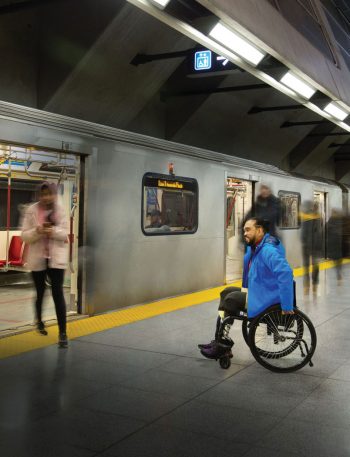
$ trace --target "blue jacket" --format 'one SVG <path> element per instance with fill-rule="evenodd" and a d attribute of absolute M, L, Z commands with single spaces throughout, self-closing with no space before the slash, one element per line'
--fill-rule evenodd
<path fill-rule="evenodd" d="M 248 317 L 254 317 L 270 306 L 276 304 L 281 304 L 282 309 L 286 311 L 293 309 L 294 294 L 293 279 L 293 272 L 285 257 L 285 251 L 280 241 L 276 238 L 268 234 L 266 234 L 254 251 L 249 245 L 244 258 L 243 283 L 243 287 L 248 288 Z M 249 263 L 251 259 L 251 264 L 249 269 Z"/>

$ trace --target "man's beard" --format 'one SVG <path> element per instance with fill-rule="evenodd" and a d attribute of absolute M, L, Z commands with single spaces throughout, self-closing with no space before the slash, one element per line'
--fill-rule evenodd
<path fill-rule="evenodd" d="M 248 246 L 254 246 L 255 242 L 255 240 L 247 240 L 249 241 L 246 240 L 247 247 Z"/>

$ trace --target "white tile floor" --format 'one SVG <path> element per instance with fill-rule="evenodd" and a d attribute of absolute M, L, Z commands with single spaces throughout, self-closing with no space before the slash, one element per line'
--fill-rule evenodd
<path fill-rule="evenodd" d="M 233 363 L 229 370 L 222 370 L 216 362 L 201 358 L 196 345 L 211 339 L 216 318 L 217 302 L 212 302 L 87 336 L 70 342 L 69 350 L 61 350 L 53 346 L 0 361 L 0 457 L 98 456 L 103 457 L 215 457 L 219 456 L 272 457 L 282 456 L 341 457 L 350 456 L 350 299 L 350 266 L 345 266 L 343 284 L 337 287 L 334 270 L 321 271 L 321 284 L 316 297 L 298 295 L 298 306 L 309 315 L 317 327 L 318 341 L 313 368 L 308 366 L 296 373 L 282 375 L 270 372 L 257 365 L 241 337 L 239 323 L 235 324 L 232 335 L 235 342 Z M 298 278 L 298 290 L 302 292 L 302 280 Z"/>

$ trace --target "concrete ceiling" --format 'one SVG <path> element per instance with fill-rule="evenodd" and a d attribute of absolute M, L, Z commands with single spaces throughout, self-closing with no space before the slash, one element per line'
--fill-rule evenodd
<path fill-rule="evenodd" d="M 131 63 L 138 54 L 148 55 L 177 52 L 195 48 L 197 44 L 122 0 L 51 0 L 0 1 L 0 58 L 8 63 L 7 69 L 0 74 L 0 99 L 31 106 L 57 113 L 201 147 L 269 163 L 297 172 L 334 178 L 337 169 L 337 178 L 350 182 L 347 154 L 339 157 L 344 148 L 328 148 L 333 143 L 345 143 L 350 136 L 333 136 L 341 129 L 328 123 L 303 125 L 280 128 L 286 123 L 325 121 L 306 109 L 287 109 L 249 114 L 253 106 L 268 107 L 294 106 L 295 102 L 271 88 L 254 88 L 260 82 L 247 73 L 234 69 L 227 73 L 219 73 L 204 77 L 190 76 L 188 58 L 181 56 L 156 60 L 135 66 Z M 194 1 L 178 1 L 178 15 L 189 14 L 192 22 L 207 20 L 205 13 Z M 335 153 L 346 165 L 336 168 Z M 245 86 L 245 90 L 237 90 L 237 86 Z"/>

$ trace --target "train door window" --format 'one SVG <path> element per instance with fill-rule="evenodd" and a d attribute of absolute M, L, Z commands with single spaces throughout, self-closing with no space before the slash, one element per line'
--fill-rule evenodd
<path fill-rule="evenodd" d="M 281 190 L 277 193 L 280 201 L 281 209 L 280 222 L 279 227 L 282 229 L 298 229 L 300 226 L 300 206 L 301 198 L 300 193 Z"/>
<path fill-rule="evenodd" d="M 12 180 L 10 195 L 10 210 L 8 207 L 8 184 L 7 179 L 0 179 L 0 230 L 7 228 L 7 217 L 9 212 L 10 230 L 16 230 L 19 228 L 22 211 L 27 204 L 34 201 L 35 198 L 36 184 L 32 182 L 24 180 Z"/>
<path fill-rule="evenodd" d="M 143 178 L 142 232 L 146 235 L 163 235 L 186 234 L 195 233 L 198 227 L 198 184 L 196 179 L 150 173 L 146 173 Z"/>
<path fill-rule="evenodd" d="M 244 180 L 228 177 L 226 181 L 226 240 L 226 282 L 231 282 L 241 277 L 242 272 L 243 254 L 243 249 L 242 226 L 245 219 L 252 206 L 252 183 Z"/>

